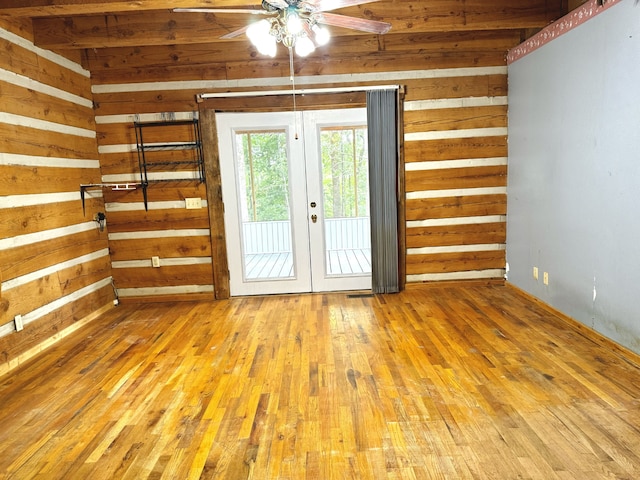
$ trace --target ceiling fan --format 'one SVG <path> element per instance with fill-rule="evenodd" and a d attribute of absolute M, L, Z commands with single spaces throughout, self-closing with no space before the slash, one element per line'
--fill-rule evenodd
<path fill-rule="evenodd" d="M 233 13 L 261 15 L 269 17 L 221 36 L 220 39 L 230 39 L 245 33 L 260 53 L 275 57 L 277 43 L 281 42 L 286 48 L 294 49 L 298 55 L 305 56 L 315 50 L 316 45 L 325 45 L 329 40 L 330 34 L 324 25 L 353 29 L 369 33 L 380 34 L 387 33 L 392 26 L 386 22 L 343 15 L 329 12 L 341 8 L 374 2 L 379 0 L 262 0 L 262 8 L 174 8 L 173 12 Z"/>

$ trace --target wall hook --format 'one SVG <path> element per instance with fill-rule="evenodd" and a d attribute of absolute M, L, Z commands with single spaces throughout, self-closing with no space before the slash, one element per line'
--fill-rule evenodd
<path fill-rule="evenodd" d="M 106 215 L 102 212 L 98 212 L 94 217 L 94 222 L 95 220 L 98 224 L 100 233 L 101 232 L 103 232 L 105 227 L 106 219 Z"/>

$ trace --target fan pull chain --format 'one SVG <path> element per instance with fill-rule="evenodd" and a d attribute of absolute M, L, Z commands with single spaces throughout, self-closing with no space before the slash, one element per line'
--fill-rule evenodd
<path fill-rule="evenodd" d="M 292 47 L 289 47 L 289 58 L 290 74 L 290 78 L 292 85 L 293 110 L 294 116 L 294 128 L 295 132 L 294 137 L 297 141 L 299 137 L 298 132 L 297 111 L 296 106 L 295 83 L 294 73 L 293 58 L 293 54 Z"/>

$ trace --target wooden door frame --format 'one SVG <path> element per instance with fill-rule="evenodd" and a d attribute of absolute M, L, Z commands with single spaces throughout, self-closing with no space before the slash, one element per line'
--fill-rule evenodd
<path fill-rule="evenodd" d="M 230 288 L 225 226 L 224 225 L 224 207 L 222 195 L 218 141 L 215 110 L 203 108 L 199 108 L 199 114 L 203 155 L 205 172 L 210 231 L 212 264 L 215 299 L 228 299 L 230 295 Z"/>

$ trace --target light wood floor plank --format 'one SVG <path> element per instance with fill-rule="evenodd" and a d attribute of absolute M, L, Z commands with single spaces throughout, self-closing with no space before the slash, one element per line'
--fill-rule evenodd
<path fill-rule="evenodd" d="M 640 370 L 633 355 L 622 356 L 619 349 L 611 350 L 504 286 L 445 286 L 411 290 L 395 295 L 364 297 L 341 293 L 239 298 L 219 302 L 124 305 L 112 310 L 0 380 L 0 478 L 31 479 L 359 479 L 640 479 Z"/>

